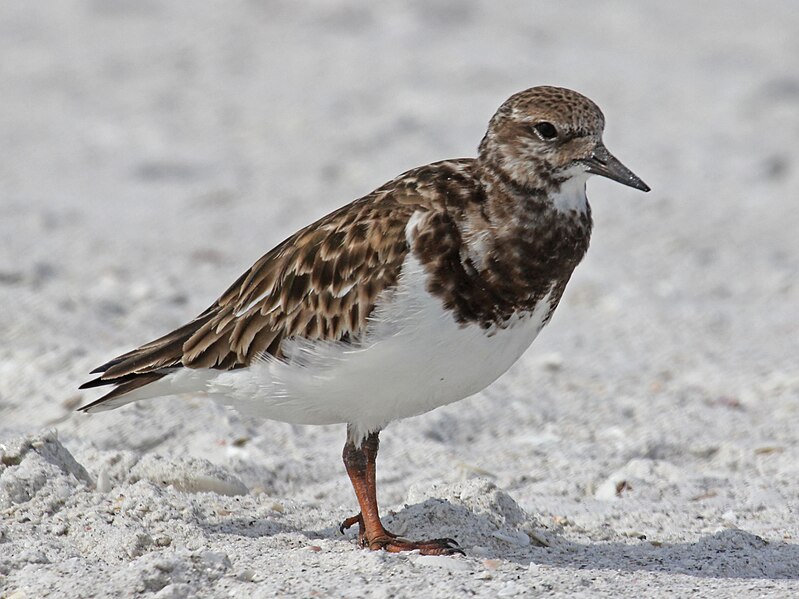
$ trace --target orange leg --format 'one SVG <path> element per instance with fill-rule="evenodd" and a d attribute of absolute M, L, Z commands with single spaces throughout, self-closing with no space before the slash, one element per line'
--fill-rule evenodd
<path fill-rule="evenodd" d="M 382 549 L 391 552 L 419 550 L 421 554 L 434 555 L 449 555 L 463 552 L 454 540 L 447 538 L 416 542 L 401 538 L 385 529 L 380 521 L 376 492 L 376 459 L 379 445 L 378 432 L 372 433 L 357 447 L 350 439 L 348 429 L 348 439 L 343 451 L 343 460 L 354 489 L 361 510 L 359 514 L 345 520 L 339 528 L 343 531 L 357 523 L 359 527 L 359 541 L 362 546 L 374 550 Z"/>

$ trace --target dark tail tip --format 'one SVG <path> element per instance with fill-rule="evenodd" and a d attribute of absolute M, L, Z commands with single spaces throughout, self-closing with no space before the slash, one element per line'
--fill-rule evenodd
<path fill-rule="evenodd" d="M 114 384 L 116 382 L 113 380 L 105 380 L 101 378 L 103 377 L 99 377 L 92 380 L 86 382 L 80 385 L 77 389 L 86 389 L 98 387 L 106 385 Z"/>

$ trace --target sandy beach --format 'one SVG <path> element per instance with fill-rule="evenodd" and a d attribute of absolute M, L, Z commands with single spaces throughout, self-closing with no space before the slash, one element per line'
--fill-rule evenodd
<path fill-rule="evenodd" d="M 478 2 L 256 1 L 64 0 L 51 3 L 7 2 L 0 5 L 0 496 L 0 599 L 155 597 L 794 597 L 799 595 L 799 163 L 799 5 L 795 2 Z M 294 231 L 416 165 L 474 154 L 492 112 L 512 93 L 541 83 L 568 86 L 594 99 L 605 111 L 607 146 L 653 188 L 648 195 L 594 177 L 587 185 L 595 222 L 592 247 L 574 275 L 554 319 L 514 368 L 482 394 L 393 425 L 382 434 L 377 486 L 388 529 L 415 537 L 456 537 L 467 555 L 440 557 L 363 551 L 337 525 L 358 509 L 341 461 L 344 426 L 310 427 L 249 420 L 202 397 L 166 397 L 91 416 L 74 411 L 100 394 L 77 390 L 92 368 L 193 318 L 261 255 Z"/>

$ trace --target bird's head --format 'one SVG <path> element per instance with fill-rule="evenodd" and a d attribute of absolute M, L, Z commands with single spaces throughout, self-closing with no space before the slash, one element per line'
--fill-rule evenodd
<path fill-rule="evenodd" d="M 605 120 L 601 110 L 588 98 L 569 89 L 547 86 L 539 86 L 517 93 L 503 103 L 492 118 L 485 136 L 480 145 L 480 160 L 497 171 L 500 176 L 518 187 L 528 189 L 556 189 L 574 177 L 586 178 L 591 174 L 596 174 L 646 192 L 651 188 L 610 153 L 604 145 L 602 138 Z"/>

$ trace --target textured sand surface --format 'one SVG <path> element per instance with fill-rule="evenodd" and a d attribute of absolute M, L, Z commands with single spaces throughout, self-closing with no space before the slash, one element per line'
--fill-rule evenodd
<path fill-rule="evenodd" d="M 799 5 L 795 2 L 490 2 L 443 0 L 420 2 L 65 0 L 0 3 L 0 597 L 273 597 L 627 596 L 786 597 L 799 595 L 799 154 Z M 573 87 L 597 101 L 607 114 L 607 146 L 654 188 L 648 196 L 598 179 L 588 183 L 596 223 L 592 249 L 576 274 L 552 323 L 508 375 L 476 397 L 390 427 L 383 435 L 377 483 L 389 528 L 418 537 L 455 536 L 465 548 L 466 557 L 443 558 L 365 552 L 336 528 L 357 506 L 340 462 L 343 427 L 304 427 L 249 421 L 197 397 L 161 399 L 90 417 L 72 410 L 97 395 L 75 390 L 92 367 L 195 316 L 260 255 L 293 231 L 413 166 L 444 158 L 473 155 L 493 110 L 511 93 L 542 82 Z"/>

